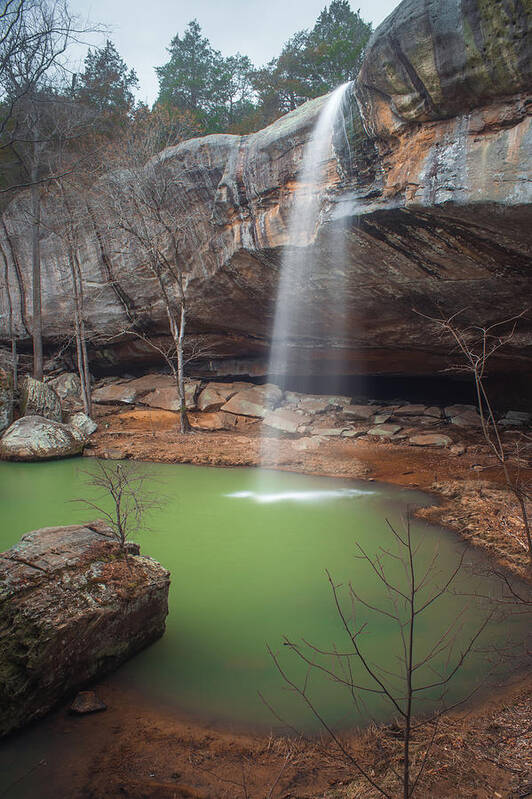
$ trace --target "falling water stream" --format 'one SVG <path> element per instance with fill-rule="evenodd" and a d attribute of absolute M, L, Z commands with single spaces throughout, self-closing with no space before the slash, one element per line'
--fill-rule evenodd
<path fill-rule="evenodd" d="M 324 104 L 304 151 L 288 223 L 288 242 L 283 251 L 277 295 L 268 371 L 269 380 L 279 383 L 279 378 L 292 374 L 311 374 L 312 344 L 324 337 L 333 340 L 341 337 L 344 325 L 341 305 L 344 294 L 343 277 L 345 273 L 341 261 L 345 260 L 344 236 L 345 232 L 340 225 L 337 230 L 338 240 L 329 244 L 328 249 L 335 253 L 334 263 L 328 264 L 329 272 L 326 289 L 317 283 L 318 249 L 313 247 L 321 212 L 320 191 L 331 155 L 335 123 L 342 112 L 343 101 L 351 84 L 347 82 L 332 92 Z M 277 439 L 271 432 L 263 438 L 263 462 L 276 463 Z M 316 292 L 322 297 L 323 303 L 329 306 L 326 331 L 318 329 L 316 309 L 313 304 Z"/>

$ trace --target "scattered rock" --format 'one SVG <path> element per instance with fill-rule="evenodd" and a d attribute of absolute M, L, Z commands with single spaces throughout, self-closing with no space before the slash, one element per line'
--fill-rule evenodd
<path fill-rule="evenodd" d="M 134 386 L 121 382 L 109 384 L 93 390 L 92 395 L 92 402 L 99 404 L 133 404 L 137 398 L 138 393 Z"/>
<path fill-rule="evenodd" d="M 0 439 L 0 457 L 7 460 L 32 461 L 54 458 L 66 457 L 77 454 L 83 449 L 84 441 L 74 435 L 70 427 L 61 423 L 38 416 L 24 416 L 13 423 L 4 433 Z"/>
<path fill-rule="evenodd" d="M 368 420 L 379 410 L 378 406 L 358 405 L 347 405 L 342 408 L 342 413 L 350 418 L 361 420 Z"/>
<path fill-rule="evenodd" d="M 477 407 L 475 405 L 455 404 L 444 408 L 444 414 L 447 418 L 451 418 L 462 414 L 469 411 L 477 411 Z"/>
<path fill-rule="evenodd" d="M 365 435 L 365 431 L 361 430 L 349 429 L 344 429 L 342 432 L 342 437 L 351 438 L 356 438 Z"/>
<path fill-rule="evenodd" d="M 339 437 L 343 435 L 347 428 L 333 428 L 313 426 L 307 429 L 311 434 L 324 437 Z"/>
<path fill-rule="evenodd" d="M 433 406 L 425 408 L 424 415 L 430 417 L 438 419 L 442 419 L 442 409 L 437 406 Z"/>
<path fill-rule="evenodd" d="M 238 417 L 235 415 L 221 411 L 216 412 L 211 412 L 198 415 L 196 417 L 192 423 L 192 428 L 209 431 L 224 430 L 231 430 L 235 428 L 238 422 Z"/>
<path fill-rule="evenodd" d="M 0 434 L 11 425 L 13 417 L 13 407 L 14 399 L 13 384 L 11 376 L 8 371 L 0 367 Z"/>
<path fill-rule="evenodd" d="M 464 444 L 460 443 L 459 443 L 452 445 L 449 450 L 451 455 L 456 456 L 460 456 L 464 454 L 465 452 L 465 448 Z"/>
<path fill-rule="evenodd" d="M 61 402 L 57 394 L 49 385 L 28 376 L 22 380 L 20 391 L 20 402 L 21 412 L 23 416 L 37 416 L 57 422 L 62 422 L 62 415 Z"/>
<path fill-rule="evenodd" d="M 199 395 L 197 402 L 197 406 L 200 411 L 210 411 L 217 410 L 235 394 L 239 391 L 245 390 L 251 386 L 247 383 L 242 382 L 228 383 L 223 383 L 209 382 Z"/>
<path fill-rule="evenodd" d="M 387 413 L 383 414 L 376 414 L 373 420 L 374 424 L 378 425 L 386 423 L 391 417 L 391 414 Z"/>
<path fill-rule="evenodd" d="M 107 705 L 100 699 L 94 691 L 80 691 L 77 695 L 69 707 L 69 713 L 76 715 L 83 715 L 91 713 L 103 711 L 107 709 Z"/>
<path fill-rule="evenodd" d="M 256 386 L 239 392 L 230 398 L 229 401 L 222 406 L 222 410 L 228 412 L 240 415 L 263 418 L 273 409 L 278 405 L 282 398 L 283 394 L 280 388 L 272 384 L 264 384 L 266 385 Z"/>
<path fill-rule="evenodd" d="M 283 408 L 279 408 L 268 413 L 264 418 L 263 423 L 268 426 L 283 432 L 292 433 L 296 433 L 302 427 L 311 423 L 311 417 L 304 413 Z"/>
<path fill-rule="evenodd" d="M 368 435 L 378 436 L 387 438 L 391 438 L 395 436 L 401 429 L 401 425 L 391 424 L 384 424 L 373 428 L 368 431 Z"/>
<path fill-rule="evenodd" d="M 309 436 L 303 437 L 293 441 L 292 445 L 294 449 L 302 451 L 313 451 L 319 449 L 323 439 L 315 434 L 314 436 Z"/>
<path fill-rule="evenodd" d="M 83 412 L 78 412 L 69 418 L 68 425 L 72 430 L 75 437 L 81 437 L 81 440 L 87 440 L 98 428 L 98 424 Z"/>
<path fill-rule="evenodd" d="M 81 401 L 81 393 L 80 380 L 77 374 L 70 372 L 66 372 L 46 382 L 53 389 L 59 397 L 62 402 Z"/>
<path fill-rule="evenodd" d="M 500 425 L 505 426 L 520 426 L 528 424 L 532 421 L 532 414 L 526 412 L 514 411 L 509 410 L 506 414 L 499 422 Z"/>
<path fill-rule="evenodd" d="M 476 410 L 467 410 L 460 414 L 451 418 L 451 424 L 461 427 L 481 427 L 481 418 L 479 414 Z"/>
<path fill-rule="evenodd" d="M 409 438 L 409 443 L 415 446 L 423 446 L 446 447 L 452 444 L 452 439 L 448 436 L 440 434 L 421 434 L 419 435 L 415 435 Z"/>
<path fill-rule="evenodd" d="M 2 587 L 2 602 L 0 606 L 0 735 L 4 735 L 41 716 L 84 684 L 110 671 L 163 634 L 168 607 L 169 573 L 153 559 L 139 556 L 137 546 L 130 547 L 129 570 L 118 554 L 118 547 L 112 536 L 112 531 L 100 521 L 89 524 L 44 528 L 24 535 L 19 542 L 0 556 L 0 583 Z"/>
<path fill-rule="evenodd" d="M 420 416 L 424 415 L 427 409 L 425 405 L 419 404 L 411 404 L 407 405 L 401 406 L 396 410 L 396 415 L 401 416 Z"/>
<path fill-rule="evenodd" d="M 177 393 L 177 388 L 173 380 L 171 385 L 157 388 L 138 399 L 139 404 L 145 405 L 149 407 L 176 412 L 180 410 L 180 404 Z M 187 381 L 185 384 L 185 405 L 187 410 L 192 410 L 196 408 L 196 397 L 200 382 L 198 381 Z"/>

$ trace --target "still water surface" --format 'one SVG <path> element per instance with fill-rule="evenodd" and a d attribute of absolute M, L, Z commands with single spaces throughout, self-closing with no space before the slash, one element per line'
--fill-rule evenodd
<path fill-rule="evenodd" d="M 171 571 L 170 609 L 165 637 L 124 665 L 113 678 L 141 692 L 149 701 L 162 702 L 196 718 L 244 727 L 279 728 L 279 724 L 259 696 L 259 691 L 283 718 L 300 728 L 313 731 L 318 727 L 303 703 L 286 689 L 267 651 L 267 644 L 278 653 L 290 676 L 301 678 L 304 673 L 282 642 L 284 634 L 293 640 L 305 639 L 322 648 L 347 647 L 345 633 L 335 608 L 325 569 L 342 585 L 351 581 L 370 604 L 387 604 L 384 588 L 366 564 L 355 557 L 358 543 L 372 556 L 393 543 L 386 519 L 401 529 L 408 505 L 428 503 L 426 495 L 390 486 L 276 472 L 262 472 L 258 480 L 258 470 L 147 464 L 155 489 L 167 499 L 149 515 L 150 530 L 137 536 L 143 552 L 155 558 Z M 15 543 L 23 533 L 39 527 L 72 523 L 92 518 L 91 512 L 72 500 L 81 496 L 97 497 L 96 489 L 86 487 L 82 471 L 95 468 L 92 459 L 72 459 L 41 464 L 0 464 L 0 552 Z M 355 707 L 344 689 L 315 673 L 311 681 L 312 698 L 329 723 L 340 727 L 391 717 L 390 709 L 371 696 Z M 420 654 L 435 642 L 444 628 L 467 606 L 460 635 L 463 645 L 476 630 L 486 611 L 482 602 L 448 595 L 419 619 L 417 645 Z M 438 552 L 436 577 L 441 583 L 455 567 L 464 546 L 453 534 L 415 520 L 412 533 L 421 545 L 417 558 L 419 570 Z M 358 620 L 368 623 L 362 641 L 369 658 L 394 671 L 401 641 L 393 621 L 363 609 Z M 453 682 L 450 699 L 470 691 L 488 668 L 484 653 L 475 652 Z M 518 620 L 492 624 L 480 640 L 485 647 L 521 636 Z M 471 574 L 469 567 L 460 577 L 455 588 L 469 594 L 475 589 L 487 594 L 495 588 L 486 578 Z M 389 575 L 399 586 L 405 579 L 401 564 L 393 560 Z M 479 554 L 467 553 L 468 567 L 482 565 Z M 433 663 L 443 669 L 447 651 Z"/>

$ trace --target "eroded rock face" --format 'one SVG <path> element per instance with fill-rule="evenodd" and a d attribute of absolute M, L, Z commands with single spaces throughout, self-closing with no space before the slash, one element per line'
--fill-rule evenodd
<path fill-rule="evenodd" d="M 130 545 L 131 573 L 118 555 L 118 548 L 108 527 L 97 522 L 84 526 L 78 525 L 42 529 L 26 534 L 18 544 L 0 555 L 0 582 L 2 589 L 0 608 L 0 735 L 4 735 L 43 715 L 60 701 L 68 699 L 81 685 L 108 672 L 163 634 L 168 607 L 169 572 L 151 558 L 141 557 L 137 545 Z"/>
<path fill-rule="evenodd" d="M 21 383 L 20 392 L 20 407 L 24 416 L 38 416 L 56 422 L 62 422 L 62 411 L 61 402 L 56 392 L 49 384 L 36 380 L 30 376 L 26 376 Z"/>
<path fill-rule="evenodd" d="M 529 93 L 531 78 L 530 13 L 523 0 L 404 0 L 373 36 L 336 135 L 320 194 L 320 222 L 310 245 L 318 252 L 307 316 L 315 321 L 314 336 L 291 342 L 290 373 L 435 374 L 455 361 L 451 345 L 417 312 L 448 316 L 467 306 L 463 321 L 486 324 L 520 313 L 532 287 L 529 255 L 532 244 L 530 218 L 532 145 Z M 167 149 L 161 158 L 172 180 L 182 187 L 186 217 L 189 233 L 182 255 L 189 271 L 189 328 L 212 344 L 213 356 L 205 362 L 211 373 L 237 374 L 239 357 L 250 375 L 265 371 L 282 251 L 289 243 L 287 224 L 303 150 L 325 98 L 310 101 L 260 132 L 247 136 L 207 136 Z M 142 266 L 140 253 L 116 241 L 111 209 L 90 202 L 80 241 L 86 275 L 85 308 L 88 330 L 116 344 L 94 348 L 92 361 L 114 365 L 153 360 L 153 350 L 137 339 L 117 341 L 115 337 L 149 312 L 151 329 L 162 337 L 168 335 L 165 309 L 154 281 L 137 279 Z M 43 204 L 43 290 L 44 326 L 50 336 L 64 337 L 71 320 L 67 257 L 62 243 L 45 220 L 59 213 L 58 199 L 49 193 Z M 31 330 L 30 238 L 26 228 L 26 198 L 23 194 L 6 210 L 2 247 L 7 259 L 16 335 L 27 339 Z M 522 319 L 510 344 L 491 362 L 494 370 L 525 373 L 530 370 L 532 334 L 529 319 Z M 7 336 L 8 294 L 0 288 L 0 335 Z M 330 324 L 331 314 L 341 316 L 341 335 Z M 340 236 L 342 257 L 335 248 Z"/>
<path fill-rule="evenodd" d="M 85 438 L 81 436 L 76 436 L 71 428 L 67 425 L 37 416 L 24 416 L 13 423 L 4 433 L 0 439 L 0 459 L 19 461 L 34 461 L 72 456 L 81 452 L 85 442 Z"/>
<path fill-rule="evenodd" d="M 11 424 L 13 417 L 13 409 L 14 399 L 12 379 L 9 373 L 0 366 L 0 434 Z"/>

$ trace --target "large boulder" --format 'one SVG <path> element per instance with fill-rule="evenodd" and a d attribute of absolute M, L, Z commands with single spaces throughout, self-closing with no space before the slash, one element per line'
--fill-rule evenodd
<path fill-rule="evenodd" d="M 35 461 L 54 458 L 66 457 L 80 453 L 84 445 L 84 438 L 75 436 L 71 428 L 67 425 L 37 416 L 26 416 L 17 420 L 5 431 L 0 439 L 0 459 L 20 461 Z"/>
<path fill-rule="evenodd" d="M 11 424 L 13 417 L 13 408 L 14 400 L 13 383 L 10 374 L 0 366 L 0 434 Z"/>
<path fill-rule="evenodd" d="M 80 686 L 108 672 L 163 634 L 168 607 L 169 572 L 152 559 L 140 556 L 138 546 L 130 544 L 127 567 L 121 557 L 111 530 L 98 521 L 92 524 L 45 528 L 24 535 L 18 544 L 0 555 L 0 735 L 4 735 L 43 715 L 59 702 L 68 700 Z"/>
<path fill-rule="evenodd" d="M 37 416 L 57 422 L 62 422 L 62 410 L 60 398 L 51 386 L 41 381 L 36 380 L 30 376 L 26 376 L 22 381 L 20 389 L 20 405 L 21 411 L 24 416 Z"/>

